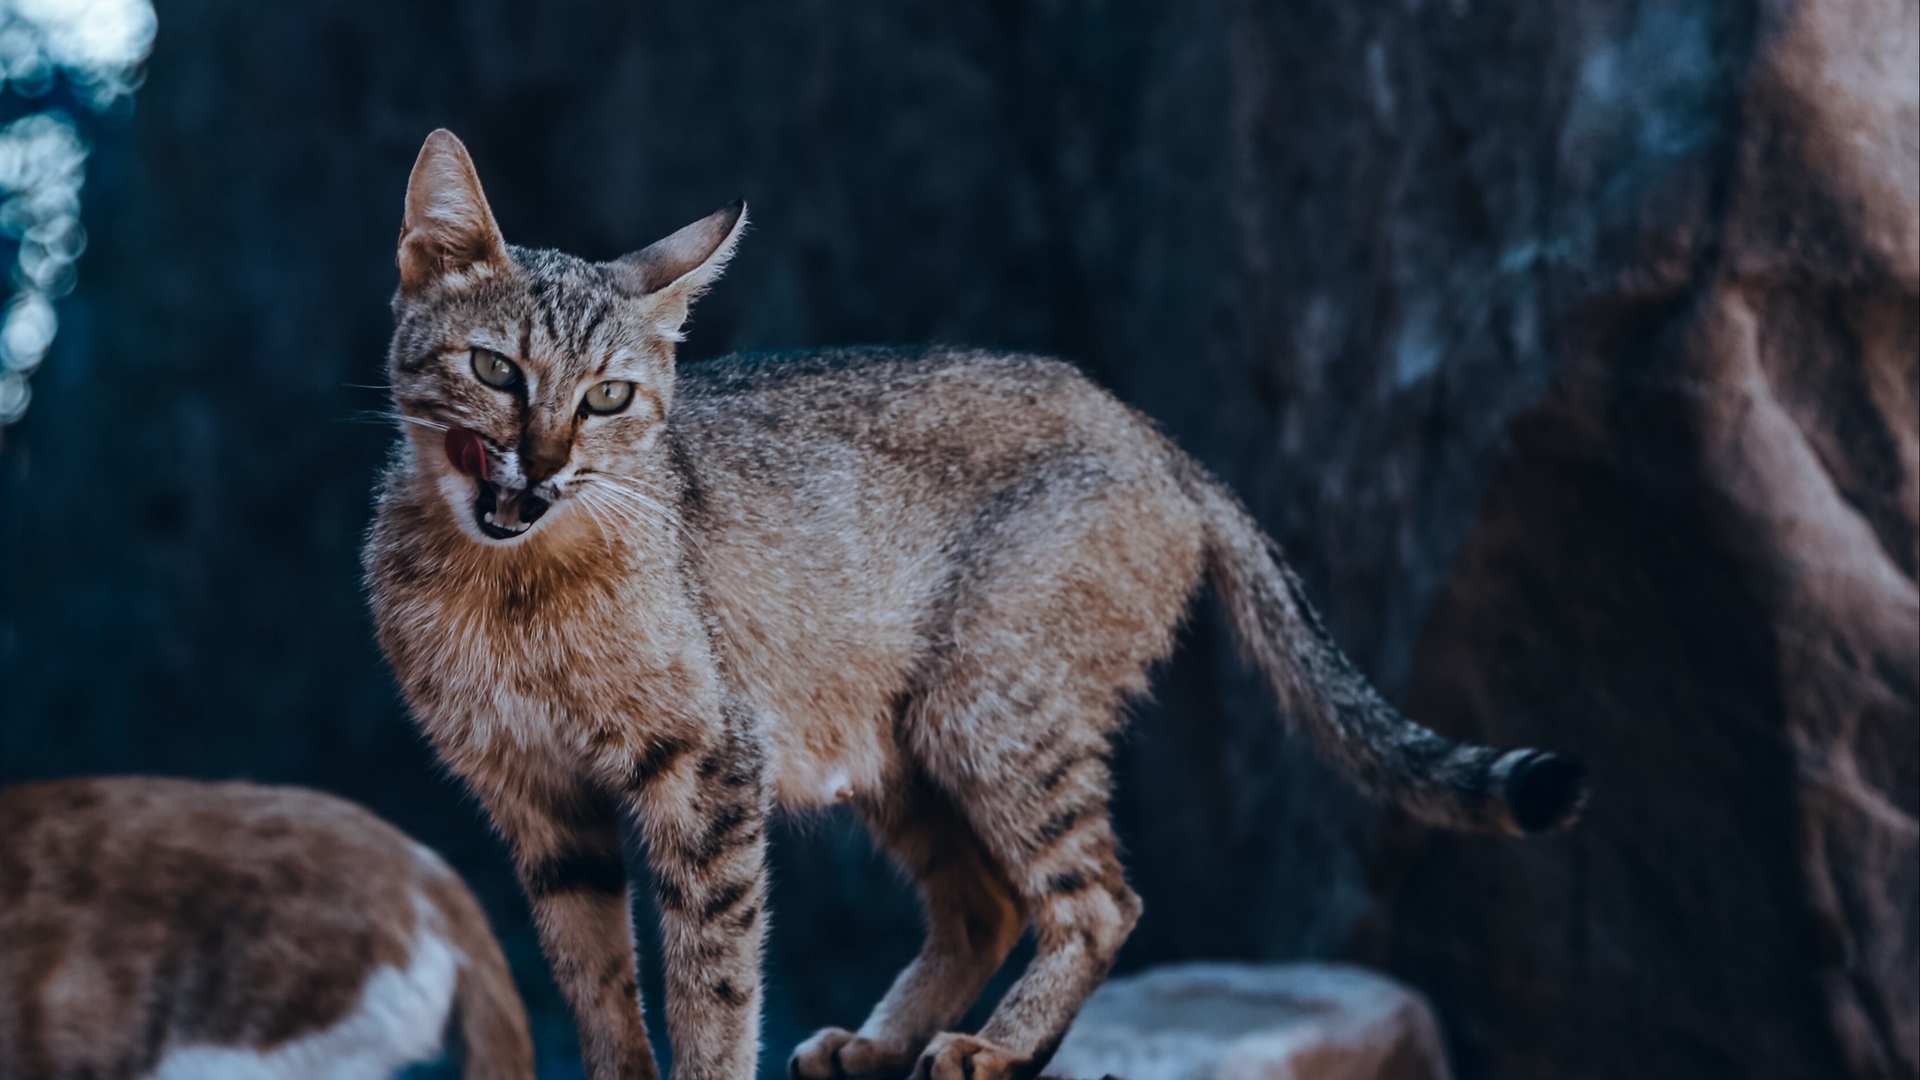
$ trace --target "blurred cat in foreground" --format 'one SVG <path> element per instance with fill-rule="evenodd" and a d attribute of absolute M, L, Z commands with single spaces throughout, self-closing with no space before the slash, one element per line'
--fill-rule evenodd
<path fill-rule="evenodd" d="M 150 778 L 110 778 L 30 784 L 0 790 L 0 1080 L 384 1080 L 408 1065 L 436 1060 L 451 1042 L 470 1080 L 522 1080 L 534 1075 L 526 1017 L 499 947 L 474 897 L 440 857 L 359 806 L 307 789 Z"/>

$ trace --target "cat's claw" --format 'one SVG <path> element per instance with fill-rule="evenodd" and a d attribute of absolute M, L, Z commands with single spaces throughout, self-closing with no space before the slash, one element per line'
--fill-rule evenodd
<path fill-rule="evenodd" d="M 977 1036 L 955 1033 L 944 1033 L 935 1037 L 918 1060 L 911 1080 L 1024 1080 L 1035 1072 L 1033 1059 Z"/>

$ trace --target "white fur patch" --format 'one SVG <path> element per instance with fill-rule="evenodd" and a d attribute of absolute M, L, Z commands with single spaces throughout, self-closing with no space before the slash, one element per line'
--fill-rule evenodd
<path fill-rule="evenodd" d="M 417 934 L 406 970 L 386 966 L 375 970 L 367 981 L 356 1009 L 334 1026 L 264 1052 L 246 1048 L 197 1045 L 172 1048 L 146 1080 L 386 1080 L 406 1066 L 431 1060 L 438 1056 L 463 955 L 432 927 L 438 916 L 421 900 L 415 899 L 420 912 Z"/>
<path fill-rule="evenodd" d="M 835 770 L 828 776 L 821 789 L 821 796 L 824 802 L 835 803 L 845 802 L 853 798 L 854 792 L 847 769 L 841 768 Z"/>

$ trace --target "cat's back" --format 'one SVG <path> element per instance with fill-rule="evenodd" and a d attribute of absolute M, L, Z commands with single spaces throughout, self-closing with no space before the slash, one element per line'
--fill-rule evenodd
<path fill-rule="evenodd" d="M 0 788 L 0 1076 L 172 1079 L 192 1075 L 303 1075 L 299 1062 L 330 1060 L 348 1077 L 358 1061 L 371 1077 L 436 1053 L 458 983 L 473 965 L 493 966 L 499 951 L 472 896 L 438 857 L 374 815 L 344 800 L 306 789 L 151 778 L 91 778 Z"/>
<path fill-rule="evenodd" d="M 1041 356 L 929 345 L 914 347 L 875 346 L 734 355 L 684 366 L 678 375 L 673 413 L 676 434 L 703 456 L 780 487 L 832 472 L 859 456 L 863 472 L 912 484 L 913 478 L 935 479 L 951 494 L 1007 479 L 1008 472 L 1050 456 L 1097 455 L 1121 469 L 1134 457 L 1147 467 L 1161 462 L 1162 442 L 1145 421 L 1067 362 Z"/>
<path fill-rule="evenodd" d="M 847 407 L 863 408 L 936 389 L 938 393 L 987 399 L 1006 388 L 1019 387 L 1024 391 L 1060 393 L 1081 384 L 1092 386 L 1076 368 L 1064 361 L 1036 354 L 926 344 L 922 345 L 870 345 L 737 353 L 681 365 L 675 382 L 679 401 L 716 409 L 747 408 L 805 403 L 814 407 L 815 414 L 836 412 Z"/>

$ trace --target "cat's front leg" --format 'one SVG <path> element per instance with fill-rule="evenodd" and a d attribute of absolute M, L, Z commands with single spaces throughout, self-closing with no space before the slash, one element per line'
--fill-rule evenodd
<path fill-rule="evenodd" d="M 628 884 L 622 855 L 617 802 L 592 785 L 557 775 L 544 783 L 513 782 L 485 783 L 485 777 L 470 778 L 495 823 L 510 844 L 518 873 L 530 903 L 543 952 L 574 1013 L 580 1035 L 583 1061 L 591 1080 L 657 1080 L 658 1074 L 639 1003 Z"/>
<path fill-rule="evenodd" d="M 766 890 L 765 862 L 767 801 L 760 750 L 747 732 L 737 731 L 716 738 L 697 752 L 683 754 L 657 774 L 636 785 L 633 806 L 647 845 L 661 924 L 668 1028 L 673 1047 L 673 1080 L 751 1080 L 757 1068 L 761 960 Z"/>

